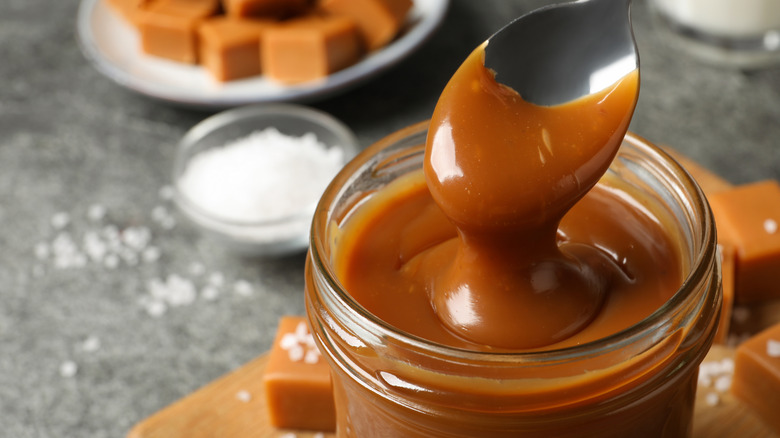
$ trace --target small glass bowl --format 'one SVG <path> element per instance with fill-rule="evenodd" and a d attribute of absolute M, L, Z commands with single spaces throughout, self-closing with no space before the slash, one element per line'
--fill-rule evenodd
<path fill-rule="evenodd" d="M 343 149 L 343 165 L 356 155 L 359 149 L 355 136 L 344 124 L 328 114 L 308 107 L 290 104 L 260 104 L 231 109 L 212 116 L 199 123 L 189 130 L 179 143 L 173 173 L 174 202 L 183 213 L 204 235 L 221 244 L 233 252 L 246 256 L 281 256 L 303 251 L 307 248 L 312 217 L 319 197 L 292 214 L 256 221 L 239 220 L 219 215 L 198 204 L 198 200 L 188 196 L 181 183 L 182 178 L 193 158 L 207 150 L 224 146 L 258 131 L 273 127 L 286 136 L 299 137 L 312 132 L 318 141 L 330 148 L 337 147 Z M 291 189 L 280 185 L 277 190 Z"/>

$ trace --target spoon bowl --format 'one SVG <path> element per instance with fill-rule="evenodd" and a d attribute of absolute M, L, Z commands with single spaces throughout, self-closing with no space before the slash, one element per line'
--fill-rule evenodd
<path fill-rule="evenodd" d="M 495 72 L 496 81 L 512 88 L 525 100 L 538 105 L 551 106 L 569 102 L 605 89 L 639 67 L 639 58 L 630 20 L 630 0 L 581 0 L 575 2 L 558 4 L 542 7 L 517 18 L 490 37 L 485 48 L 485 66 Z"/>

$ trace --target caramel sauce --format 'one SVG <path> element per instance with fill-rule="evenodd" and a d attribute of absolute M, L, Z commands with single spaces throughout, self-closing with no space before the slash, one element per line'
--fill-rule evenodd
<path fill-rule="evenodd" d="M 484 51 L 482 46 L 471 54 L 444 89 L 430 123 L 423 170 L 395 181 L 360 205 L 344 226 L 335 256 L 337 275 L 347 291 L 369 311 L 400 330 L 442 344 L 476 350 L 521 351 L 558 348 L 603 338 L 635 324 L 663 305 L 682 283 L 682 269 L 677 249 L 663 226 L 665 219 L 646 206 L 636 205 L 626 193 L 630 188 L 596 182 L 603 178 L 626 133 L 638 94 L 638 72 L 631 73 L 613 86 L 576 101 L 548 108 L 525 102 L 516 92 L 498 83 L 483 64 Z"/>

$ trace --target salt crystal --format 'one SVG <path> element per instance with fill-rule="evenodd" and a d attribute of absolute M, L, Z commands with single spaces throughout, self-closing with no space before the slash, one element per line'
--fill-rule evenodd
<path fill-rule="evenodd" d="M 78 368 L 77 364 L 74 362 L 69 360 L 62 363 L 59 368 L 59 372 L 62 377 L 68 378 L 73 377 L 77 374 Z"/>
<path fill-rule="evenodd" d="M 56 229 L 62 229 L 66 227 L 70 222 L 70 214 L 63 212 L 58 212 L 52 216 L 51 221 L 51 225 Z"/>
<path fill-rule="evenodd" d="M 769 339 L 767 342 L 767 356 L 775 358 L 780 357 L 780 342 L 779 340 Z"/>
<path fill-rule="evenodd" d="M 106 268 L 113 269 L 119 266 L 120 261 L 119 257 L 115 254 L 108 254 L 103 261 L 103 263 Z"/>
<path fill-rule="evenodd" d="M 302 360 L 304 358 L 305 352 L 304 348 L 299 345 L 296 345 L 291 348 L 287 350 L 290 361 L 294 362 L 298 362 Z"/>
<path fill-rule="evenodd" d="M 41 243 L 36 244 L 34 249 L 35 255 L 38 260 L 43 260 L 47 259 L 50 255 L 50 249 L 47 243 L 43 242 L 39 242 Z"/>
<path fill-rule="evenodd" d="M 720 392 L 724 392 L 728 391 L 731 385 L 732 381 L 732 375 L 724 375 L 719 377 L 715 380 L 714 385 L 715 389 Z"/>
<path fill-rule="evenodd" d="M 778 225 L 776 221 L 772 219 L 766 219 L 763 224 L 764 230 L 769 234 L 774 234 L 778 229 Z"/>
<path fill-rule="evenodd" d="M 190 274 L 197 276 L 203 275 L 205 272 L 205 267 L 202 263 L 194 262 L 190 265 L 189 270 Z"/>
<path fill-rule="evenodd" d="M 234 291 L 237 295 L 245 297 L 251 296 L 253 291 L 252 284 L 245 280 L 237 280 L 234 285 Z"/>
<path fill-rule="evenodd" d="M 94 352 L 98 350 L 101 346 L 100 339 L 95 336 L 89 336 L 82 342 L 81 347 L 83 351 L 88 352 Z"/>
<path fill-rule="evenodd" d="M 215 273 L 210 274 L 208 280 L 209 284 L 219 287 L 223 286 L 225 281 L 224 276 L 222 273 L 218 272 L 213 272 Z"/>
<path fill-rule="evenodd" d="M 215 301 L 219 297 L 220 293 L 219 288 L 209 285 L 204 287 L 201 291 L 201 296 L 204 300 L 209 301 Z"/>
<path fill-rule="evenodd" d="M 148 314 L 153 317 L 160 317 L 165 314 L 167 310 L 167 306 L 164 302 L 157 300 L 151 300 L 144 306 Z"/>
<path fill-rule="evenodd" d="M 160 188 L 158 194 L 160 198 L 166 201 L 169 201 L 173 199 L 175 193 L 173 187 L 169 185 L 165 185 Z"/>
<path fill-rule="evenodd" d="M 238 221 L 253 222 L 285 217 L 300 213 L 306 207 L 315 203 L 329 182 L 342 166 L 344 160 L 343 151 L 340 147 L 329 148 L 323 144 L 311 133 L 300 137 L 288 136 L 272 128 L 254 133 L 218 148 L 214 148 L 200 153 L 192 159 L 180 178 L 179 184 L 183 194 L 203 209 L 215 215 Z"/>
<path fill-rule="evenodd" d="M 285 333 L 282 337 L 280 341 L 280 347 L 285 350 L 288 350 L 298 345 L 298 338 L 294 334 L 290 333 Z"/>
<path fill-rule="evenodd" d="M 87 218 L 91 221 L 96 222 L 100 221 L 104 219 L 107 213 L 107 209 L 103 205 L 97 204 L 92 204 L 88 209 L 87 214 Z"/>
<path fill-rule="evenodd" d="M 241 401 L 245 403 L 251 401 L 251 395 L 248 391 L 244 390 L 241 390 L 236 394 L 236 398 Z"/>
<path fill-rule="evenodd" d="M 144 262 L 149 263 L 155 262 L 160 259 L 161 255 L 161 250 L 157 247 L 151 246 L 144 249 L 141 256 Z"/>
<path fill-rule="evenodd" d="M 720 402 L 720 398 L 719 394 L 712 392 L 706 394 L 705 399 L 705 403 L 709 406 L 717 406 Z"/>
<path fill-rule="evenodd" d="M 314 364 L 318 363 L 320 356 L 319 351 L 315 349 L 311 349 L 307 350 L 303 359 L 303 362 L 307 364 Z"/>

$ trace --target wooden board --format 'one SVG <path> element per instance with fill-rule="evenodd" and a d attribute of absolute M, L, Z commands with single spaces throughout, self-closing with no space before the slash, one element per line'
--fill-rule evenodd
<path fill-rule="evenodd" d="M 264 354 L 231 373 L 215 381 L 137 424 L 128 434 L 128 438 L 276 438 L 291 433 L 300 438 L 314 438 L 316 434 L 311 432 L 280 430 L 273 428 L 267 421 L 265 400 L 262 379 L 268 356 Z M 718 392 L 718 404 L 710 405 L 707 401 L 707 394 L 714 392 L 714 388 L 699 385 L 694 415 L 693 438 L 778 438 L 745 406 L 727 392 Z M 717 345 L 712 348 L 705 361 L 715 361 L 734 356 L 734 349 Z M 240 394 L 250 394 L 249 400 L 240 398 Z M 323 434 L 324 438 L 332 438 L 333 434 Z"/>
<path fill-rule="evenodd" d="M 298 431 L 278 430 L 268 424 L 262 378 L 267 361 L 267 354 L 262 356 L 208 385 L 139 423 L 128 433 L 128 438 L 269 438 L 296 436 L 300 438 L 316 437 L 315 433 Z M 693 438 L 780 438 L 774 434 L 744 405 L 727 391 L 722 393 L 712 387 L 699 384 L 694 413 Z M 780 301 L 773 303 L 766 303 L 748 308 L 749 318 L 732 321 L 731 332 L 740 335 L 750 335 L 780 321 Z M 710 194 L 730 188 L 731 184 L 671 149 L 666 150 L 684 165 L 699 183 L 705 193 Z M 734 356 L 734 348 L 715 344 L 704 361 L 717 361 Z M 708 394 L 717 392 L 717 403 L 713 404 Z M 324 434 L 324 438 L 332 438 L 333 434 Z M 250 396 L 242 399 L 241 394 Z"/>

